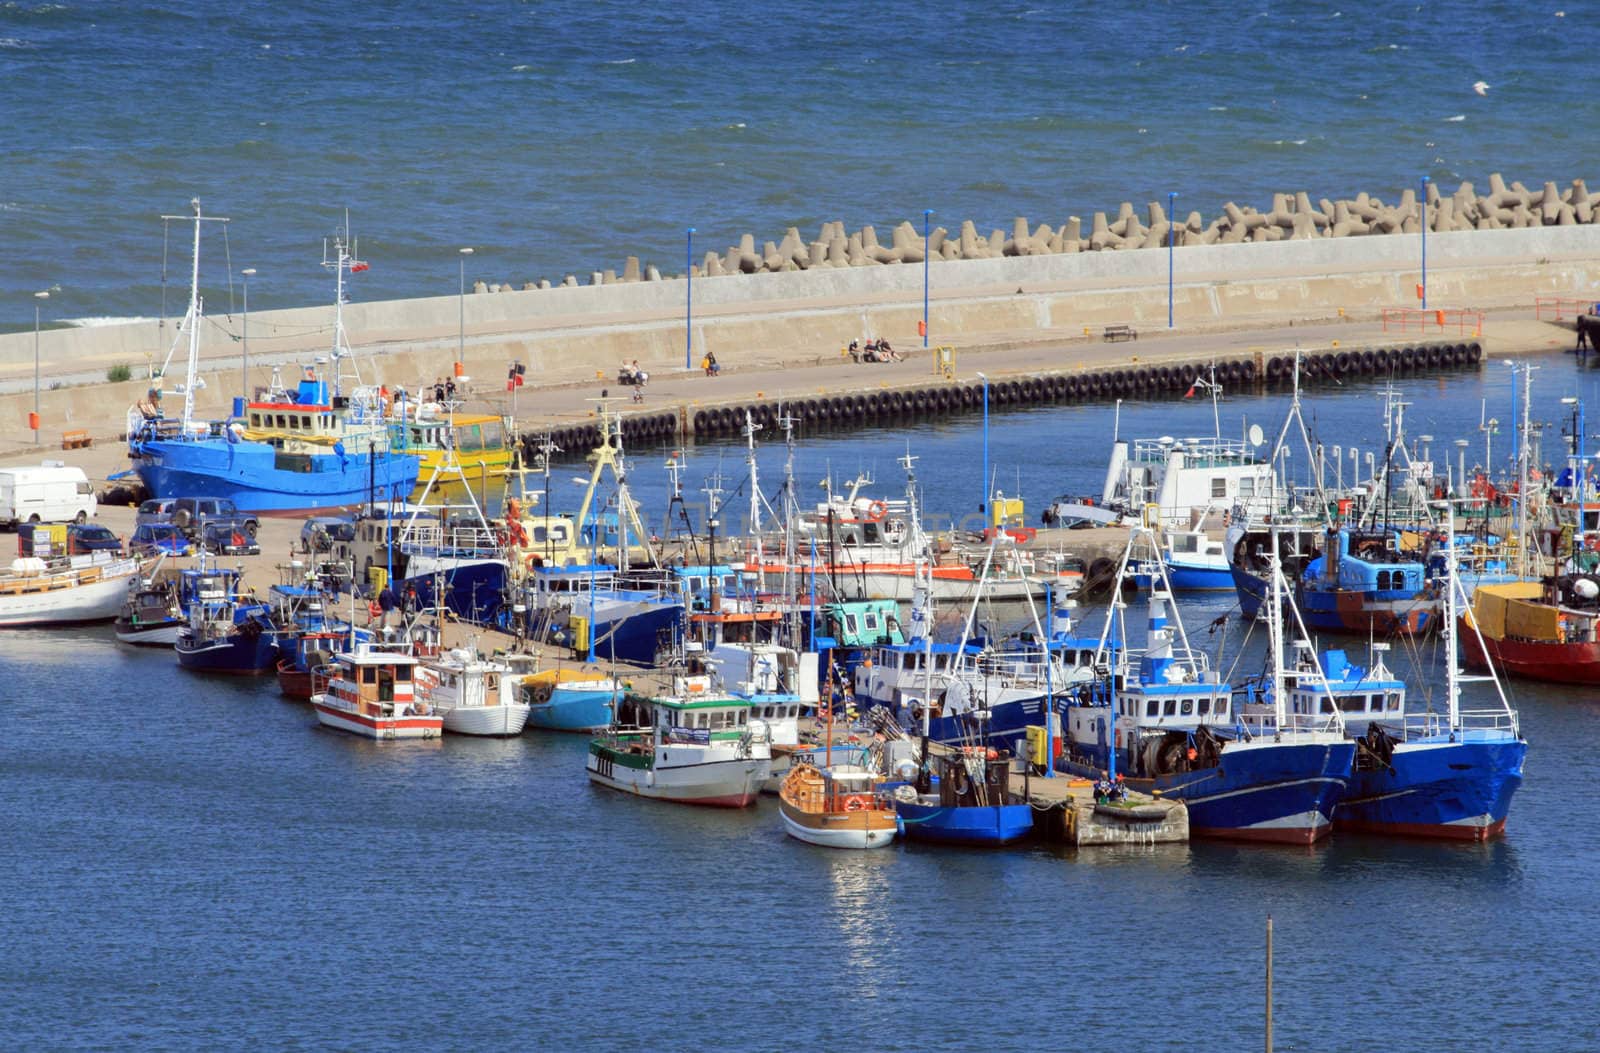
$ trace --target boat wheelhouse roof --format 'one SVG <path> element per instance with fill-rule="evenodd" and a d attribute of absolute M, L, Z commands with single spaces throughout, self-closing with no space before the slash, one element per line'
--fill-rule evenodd
<path fill-rule="evenodd" d="M 945 642 L 912 641 L 906 643 L 881 645 L 878 649 L 884 652 L 891 652 L 905 654 L 922 654 L 926 653 L 943 654 L 966 653 L 976 655 L 982 653 L 982 648 L 971 644 L 964 646 L 958 644 Z"/>
<path fill-rule="evenodd" d="M 419 660 L 413 655 L 400 652 L 373 650 L 362 650 L 362 651 L 343 653 L 337 656 L 340 661 L 350 665 L 361 666 L 405 665 L 414 667 Z"/>
<path fill-rule="evenodd" d="M 725 708 L 740 708 L 747 709 L 755 704 L 751 700 L 732 696 L 728 696 L 684 698 L 672 696 L 652 698 L 652 704 L 680 711 Z"/>

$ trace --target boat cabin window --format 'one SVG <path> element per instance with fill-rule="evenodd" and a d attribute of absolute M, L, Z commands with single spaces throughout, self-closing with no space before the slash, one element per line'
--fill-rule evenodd
<path fill-rule="evenodd" d="M 363 666 L 360 670 L 360 683 L 365 684 L 375 684 L 377 681 L 377 672 L 376 667 L 370 666 Z"/>
<path fill-rule="evenodd" d="M 1215 715 L 1219 717 L 1226 718 L 1228 714 L 1228 701 L 1224 699 L 1219 699 L 1216 706 Z"/>
<path fill-rule="evenodd" d="M 1346 713 L 1361 713 L 1367 710 L 1367 696 L 1360 695 L 1340 696 L 1338 700 L 1339 709 Z M 1324 712 L 1331 711 L 1326 705 L 1326 698 L 1324 698 Z"/>
<path fill-rule="evenodd" d="M 1211 702 L 1209 698 L 1202 697 L 1198 700 L 1197 707 L 1197 713 L 1200 715 L 1207 715 L 1209 711 Z"/>
<path fill-rule="evenodd" d="M 878 620 L 876 615 L 870 612 L 863 615 L 863 623 L 865 628 L 870 631 L 878 629 Z"/>
<path fill-rule="evenodd" d="M 1225 498 L 1227 495 L 1227 481 L 1226 477 L 1213 477 L 1211 480 L 1211 498 Z"/>
<path fill-rule="evenodd" d="M 1394 691 L 1385 695 L 1385 705 L 1386 709 L 1392 712 L 1398 712 L 1401 707 L 1400 695 Z"/>
<path fill-rule="evenodd" d="M 1163 710 L 1163 716 L 1172 716 L 1176 715 L 1176 700 L 1170 699 L 1164 701 Z"/>
<path fill-rule="evenodd" d="M 1243 498 L 1253 497 L 1255 490 L 1255 477 L 1245 476 L 1238 479 L 1238 497 Z"/>
<path fill-rule="evenodd" d="M 1193 700 L 1188 698 L 1181 699 L 1181 715 L 1188 716 L 1193 714 Z"/>
<path fill-rule="evenodd" d="M 847 633 L 854 635 L 858 632 L 858 625 L 857 616 L 853 614 L 847 614 L 844 620 Z"/>
<path fill-rule="evenodd" d="M 1198 551 L 1198 538 L 1191 534 L 1181 534 L 1173 537 L 1171 543 L 1171 550 L 1176 553 L 1194 553 Z"/>
<path fill-rule="evenodd" d="M 1146 712 L 1146 716 L 1151 717 L 1159 716 L 1159 701 L 1155 699 L 1151 699 L 1147 701 Z"/>

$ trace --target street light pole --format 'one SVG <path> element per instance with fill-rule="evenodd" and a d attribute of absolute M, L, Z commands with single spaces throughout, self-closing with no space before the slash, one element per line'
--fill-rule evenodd
<path fill-rule="evenodd" d="M 692 312 L 693 252 L 692 243 L 696 228 L 690 226 L 686 231 L 686 293 L 685 370 L 692 369 Z"/>
<path fill-rule="evenodd" d="M 41 291 L 33 294 L 36 300 L 35 307 L 34 375 L 34 388 L 33 411 L 30 422 L 32 426 L 34 445 L 39 446 L 40 402 L 40 352 L 41 302 L 49 298 L 49 291 Z"/>
<path fill-rule="evenodd" d="M 243 290 L 243 317 L 241 383 L 241 392 L 247 403 L 249 399 L 248 370 L 248 293 L 249 279 L 257 273 L 255 268 L 245 268 L 241 272 L 244 279 Z"/>
<path fill-rule="evenodd" d="M 988 505 L 989 465 L 990 452 L 989 447 L 989 381 L 986 375 L 980 372 L 976 375 L 983 381 L 983 498 L 980 507 L 985 517 L 984 524 L 986 530 L 989 525 Z"/>
<path fill-rule="evenodd" d="M 924 293 L 923 342 L 924 349 L 929 348 L 929 269 L 930 263 L 929 248 L 930 242 L 929 223 L 933 210 L 925 208 L 924 213 Z"/>
<path fill-rule="evenodd" d="M 457 365 L 464 361 L 464 271 L 465 259 L 474 253 L 474 249 L 470 247 L 461 247 L 459 251 L 459 293 L 458 297 L 459 309 L 458 352 Z"/>
<path fill-rule="evenodd" d="M 1423 310 L 1427 310 L 1427 272 L 1426 268 L 1427 202 L 1427 189 L 1429 182 L 1429 176 L 1423 175 L 1420 180 L 1421 196 L 1419 203 L 1419 224 L 1421 236 L 1421 306 Z"/>
<path fill-rule="evenodd" d="M 1174 251 L 1177 226 L 1174 212 L 1176 191 L 1169 191 L 1168 223 L 1169 271 L 1168 280 L 1169 306 L 1168 329 L 1174 328 Z"/>

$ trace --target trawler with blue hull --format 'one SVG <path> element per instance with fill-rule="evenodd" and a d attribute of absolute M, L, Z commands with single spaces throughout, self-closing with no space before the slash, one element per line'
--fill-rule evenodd
<path fill-rule="evenodd" d="M 363 385 L 355 370 L 342 319 L 346 272 L 367 269 L 338 237 L 323 265 L 337 272 L 332 391 L 310 366 L 291 392 L 275 381 L 264 400 L 237 399 L 232 419 L 210 422 L 195 418 L 194 394 L 204 383 L 199 377 L 199 353 L 204 304 L 199 293 L 200 230 L 204 221 L 224 221 L 202 215 L 198 200 L 193 202 L 194 240 L 190 304 L 178 331 L 188 345 L 181 417 L 168 418 L 152 398 L 129 412 L 128 453 L 134 469 L 153 497 L 211 497 L 231 499 L 240 510 L 267 515 L 294 515 L 405 499 L 417 483 L 420 458 L 392 451 L 385 413 L 387 400 L 380 388 Z M 355 385 L 346 394 L 341 373 L 348 367 Z M 164 377 L 177 345 L 175 341 L 162 371 Z"/>
<path fill-rule="evenodd" d="M 1503 834 L 1513 794 L 1520 785 L 1527 744 L 1520 734 L 1518 714 L 1510 707 L 1491 665 L 1488 676 L 1466 678 L 1458 672 L 1459 633 L 1477 631 L 1460 623 L 1456 613 L 1465 603 L 1465 591 L 1451 560 L 1441 630 L 1447 641 L 1444 711 L 1409 712 L 1403 685 L 1389 677 L 1380 660 L 1371 672 L 1349 665 L 1341 652 L 1330 652 L 1318 665 L 1299 673 L 1291 695 L 1295 709 L 1304 712 L 1339 710 L 1350 735 L 1359 737 L 1360 747 L 1349 787 L 1335 814 L 1337 830 L 1480 842 Z M 1479 709 L 1461 708 L 1460 685 L 1468 680 L 1492 683 L 1498 704 Z"/>
<path fill-rule="evenodd" d="M 1356 747 L 1341 732 L 1337 714 L 1309 718 L 1289 713 L 1279 690 L 1270 709 L 1236 703 L 1233 690 L 1210 665 L 1206 655 L 1191 647 L 1180 621 L 1168 619 L 1169 590 L 1161 586 L 1150 591 L 1146 648 L 1136 661 L 1130 656 L 1120 664 L 1121 674 L 1096 683 L 1067 714 L 1068 769 L 1091 775 L 1123 776 L 1132 789 L 1185 802 L 1192 835 L 1299 844 L 1311 844 L 1330 833 L 1334 811 L 1349 780 Z M 1281 573 L 1275 575 L 1268 621 L 1276 655 L 1281 653 L 1280 593 Z M 1121 600 L 1114 604 L 1102 639 L 1125 630 Z M 1136 528 L 1119 572 L 1127 575 L 1129 556 L 1142 535 L 1154 548 L 1149 530 Z"/>

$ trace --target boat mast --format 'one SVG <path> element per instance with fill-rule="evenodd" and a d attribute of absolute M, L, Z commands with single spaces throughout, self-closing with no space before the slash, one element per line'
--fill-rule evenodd
<path fill-rule="evenodd" d="M 324 237 L 322 266 L 336 273 L 335 321 L 331 353 L 333 366 L 334 396 L 343 395 L 343 373 L 345 362 L 348 360 L 355 387 L 362 385 L 359 369 L 349 344 L 343 318 L 343 307 L 346 301 L 345 274 L 368 270 L 369 264 L 357 258 L 354 241 L 349 236 L 349 219 L 347 210 L 344 226 L 334 233 L 332 240 L 333 253 L 330 257 L 328 239 Z"/>
<path fill-rule="evenodd" d="M 227 224 L 228 217 L 203 216 L 198 197 L 191 199 L 192 216 L 161 215 L 165 222 L 192 219 L 194 224 L 191 269 L 190 299 L 185 316 L 179 327 L 179 336 L 187 334 L 188 344 L 185 380 L 181 390 L 184 395 L 182 423 L 187 435 L 194 411 L 194 393 L 197 386 L 204 386 L 198 375 L 201 319 L 203 315 L 203 301 L 199 291 L 200 242 L 201 224 L 208 221 Z M 177 346 L 176 338 L 164 361 L 161 376 L 166 378 L 172 356 Z"/>

